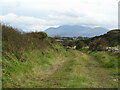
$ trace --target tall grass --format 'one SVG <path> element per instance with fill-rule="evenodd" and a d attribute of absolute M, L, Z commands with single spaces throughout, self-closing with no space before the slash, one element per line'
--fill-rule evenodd
<path fill-rule="evenodd" d="M 65 60 L 66 55 L 67 57 L 67 52 L 62 48 L 58 46 L 59 47 L 56 47 L 55 49 L 55 50 L 51 49 L 43 50 L 44 51 L 38 50 L 32 50 L 34 51 L 24 53 L 24 57 L 25 61 L 23 62 L 19 61 L 18 58 L 17 59 L 15 55 L 13 55 L 9 54 L 11 59 L 10 61 L 6 56 L 4 56 L 2 57 L 3 63 L 3 87 L 14 87 L 12 88 L 17 87 L 15 88 L 20 87 L 24 87 L 24 85 L 26 85 L 25 87 L 34 87 L 32 86 L 27 85 L 31 82 L 31 83 L 34 83 L 34 80 L 29 79 L 31 78 L 35 78 L 36 79 L 43 74 L 41 73 L 44 72 L 52 67 L 56 62 L 60 61 Z M 35 84 L 31 84 L 33 85 Z M 57 51 L 56 49 L 57 48 Z"/>
<path fill-rule="evenodd" d="M 25 34 L 27 33 L 23 34 L 22 34 L 15 29 L 11 27 L 5 26 L 3 24 L 2 42 L 3 42 L 2 45 L 3 43 L 2 47 L 3 51 L 3 55 L 6 55 L 7 57 L 7 53 L 10 53 L 15 55 L 18 60 L 23 62 L 25 59 L 23 58 L 24 56 L 23 54 L 27 51 L 36 50 L 34 49 L 38 50 L 37 49 L 41 50 L 46 49 L 50 47 L 51 47 L 51 41 L 47 36 L 45 33 L 41 32 L 37 33 L 38 32 L 33 33 Z"/>
<path fill-rule="evenodd" d="M 106 52 L 103 51 L 99 52 L 92 52 L 92 55 L 96 57 L 101 64 L 103 66 L 107 68 L 117 68 L 118 66 L 118 59 L 119 59 L 117 54 L 112 52 Z"/>
<path fill-rule="evenodd" d="M 33 78 L 37 78 L 34 76 L 39 75 L 37 76 L 41 75 L 42 71 L 49 69 L 54 63 L 58 61 L 63 60 L 64 57 L 67 57 L 67 53 L 64 48 L 60 46 L 55 43 L 52 43 L 52 41 L 45 33 L 41 32 L 30 33 L 26 34 L 22 34 L 15 29 L 11 27 L 5 26 L 3 24 L 3 30 L 2 39 L 3 43 L 2 47 L 3 51 L 2 50 L 3 56 L 2 55 L 3 77 L 3 87 L 24 87 L 25 84 L 27 88 L 27 86 L 32 80 L 29 79 L 32 77 Z M 30 82 L 28 81 L 30 80 Z M 29 85 L 28 87 L 30 87 Z"/>

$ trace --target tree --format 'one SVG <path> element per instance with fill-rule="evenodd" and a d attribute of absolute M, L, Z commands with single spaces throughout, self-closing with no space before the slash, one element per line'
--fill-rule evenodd
<path fill-rule="evenodd" d="M 74 41 L 70 41 L 68 44 L 68 46 L 72 47 L 75 46 L 75 42 Z"/>
<path fill-rule="evenodd" d="M 76 41 L 76 49 L 79 49 L 85 47 L 86 45 L 84 42 L 79 40 L 80 41 Z"/>
<path fill-rule="evenodd" d="M 105 48 L 109 45 L 107 41 L 103 38 L 97 38 L 93 40 L 92 40 L 89 45 L 89 49 L 95 51 L 100 51 L 105 50 Z"/>
<path fill-rule="evenodd" d="M 44 32 L 39 32 L 40 37 L 38 38 L 42 39 L 47 38 L 47 34 Z"/>
<path fill-rule="evenodd" d="M 47 34 L 44 32 L 31 32 L 33 33 L 29 33 L 27 34 L 37 39 L 38 38 L 39 39 L 43 39 L 47 37 Z"/>

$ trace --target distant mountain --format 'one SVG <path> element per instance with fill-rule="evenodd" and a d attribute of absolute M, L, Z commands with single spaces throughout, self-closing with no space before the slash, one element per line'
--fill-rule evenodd
<path fill-rule="evenodd" d="M 62 25 L 64 26 L 60 26 L 56 28 L 49 28 L 44 31 L 48 34 L 48 36 L 54 37 L 54 36 L 69 37 L 79 36 L 86 37 L 91 37 L 101 35 L 107 32 L 109 30 L 101 27 L 97 27 L 93 28 L 85 26 L 73 25 Z"/>

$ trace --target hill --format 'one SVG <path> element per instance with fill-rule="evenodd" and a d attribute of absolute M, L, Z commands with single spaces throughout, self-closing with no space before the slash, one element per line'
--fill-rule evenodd
<path fill-rule="evenodd" d="M 104 34 L 105 33 L 109 30 L 101 27 L 97 27 L 93 28 L 85 26 L 73 25 L 62 25 L 64 26 L 60 26 L 56 28 L 49 28 L 44 31 L 48 34 L 48 36 L 54 37 L 54 36 L 69 37 L 75 37 L 79 36 L 86 37 L 91 37 Z"/>
<path fill-rule="evenodd" d="M 113 29 L 115 30 L 111 30 L 106 33 L 106 34 L 94 37 L 90 40 L 93 40 L 99 38 L 103 38 L 107 41 L 109 42 L 110 46 L 115 46 L 120 45 L 120 41 L 119 43 L 120 39 L 120 29 Z"/>
<path fill-rule="evenodd" d="M 5 56 L 9 53 L 15 55 L 16 59 L 17 57 L 19 61 L 20 60 L 24 61 L 24 55 L 22 55 L 26 52 L 33 50 L 43 50 L 49 48 L 53 47 L 52 46 L 52 39 L 48 38 L 46 33 L 42 32 L 37 32 L 25 33 L 23 34 L 16 29 L 8 26 L 4 26 L 3 24 L 2 29 L 2 43 L 3 55 L 5 55 Z"/>

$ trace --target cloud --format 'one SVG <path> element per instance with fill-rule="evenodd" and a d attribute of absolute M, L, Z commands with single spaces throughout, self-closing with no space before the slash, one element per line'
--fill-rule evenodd
<path fill-rule="evenodd" d="M 45 23 L 46 21 L 42 19 L 33 17 L 19 16 L 18 16 L 14 14 L 10 13 L 11 14 L 8 14 L 4 16 L 0 16 L 2 23 L 4 23 L 12 26 L 16 28 L 21 29 L 26 32 L 33 31 L 40 31 L 45 29 L 49 26 L 46 26 Z"/>
<path fill-rule="evenodd" d="M 27 32 L 32 31 L 40 31 L 53 26 L 54 27 L 66 24 L 75 25 L 73 24 L 80 25 L 99 26 L 109 28 L 117 28 L 118 17 L 117 4 L 119 0 L 104 0 L 104 2 L 101 0 L 0 0 L 0 8 L 2 8 L 2 14 L 0 14 L 0 18 L 1 18 L 3 22 L 9 24 L 13 26 L 21 29 Z"/>

